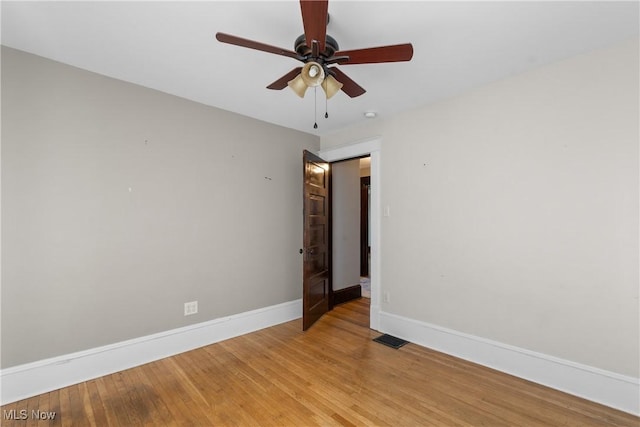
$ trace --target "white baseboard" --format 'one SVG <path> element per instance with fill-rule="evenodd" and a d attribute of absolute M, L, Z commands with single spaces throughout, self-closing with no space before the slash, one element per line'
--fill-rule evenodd
<path fill-rule="evenodd" d="M 626 376 L 501 343 L 385 312 L 379 312 L 380 331 L 435 350 L 482 365 L 540 384 L 635 415 L 640 415 L 640 379 Z"/>
<path fill-rule="evenodd" d="M 120 371 L 251 332 L 299 318 L 302 314 L 302 299 L 284 303 L 155 334 L 113 344 L 0 370 L 0 401 L 2 405 Z"/>
<path fill-rule="evenodd" d="M 114 344 L 9 368 L 0 371 L 0 404 L 2 405 L 147 363 L 271 326 L 300 318 L 302 310 L 302 300 L 293 301 Z M 380 311 L 378 315 L 379 327 L 375 329 L 407 340 L 414 343 L 538 383 L 636 415 L 640 415 L 640 381 L 636 378 L 626 376 L 474 336 L 396 315 Z"/>

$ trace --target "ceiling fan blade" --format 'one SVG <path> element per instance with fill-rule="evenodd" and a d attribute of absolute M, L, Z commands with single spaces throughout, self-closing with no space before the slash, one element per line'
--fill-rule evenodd
<path fill-rule="evenodd" d="M 300 0 L 301 11 L 302 15 L 305 37 L 307 46 L 311 47 L 314 40 L 318 42 L 319 52 L 324 52 L 325 48 L 328 7 L 328 0 Z"/>
<path fill-rule="evenodd" d="M 361 49 L 337 51 L 334 56 L 348 56 L 349 60 L 340 64 L 344 65 L 362 64 L 375 63 L 382 63 L 408 61 L 412 59 L 413 53 L 413 45 L 409 44 L 404 44 L 384 46 Z"/>
<path fill-rule="evenodd" d="M 277 80 L 272 83 L 267 87 L 268 89 L 281 90 L 288 86 L 286 84 L 300 74 L 302 67 L 297 67 Z"/>
<path fill-rule="evenodd" d="M 216 39 L 221 42 L 257 50 L 275 54 L 289 57 L 300 60 L 303 60 L 297 53 L 289 50 L 255 41 L 219 32 L 216 35 Z"/>
<path fill-rule="evenodd" d="M 363 94 L 367 91 L 356 83 L 339 69 L 335 67 L 332 68 L 329 68 L 329 70 L 334 76 L 336 80 L 343 84 L 343 87 L 340 89 L 344 92 L 349 96 L 353 98 Z"/>

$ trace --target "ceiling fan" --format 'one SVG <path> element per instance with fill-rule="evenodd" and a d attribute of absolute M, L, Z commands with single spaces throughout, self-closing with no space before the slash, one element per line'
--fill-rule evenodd
<path fill-rule="evenodd" d="M 334 65 L 345 65 L 410 61 L 413 55 L 413 47 L 410 43 L 351 50 L 340 50 L 337 41 L 326 32 L 329 20 L 328 7 L 328 0 L 300 0 L 304 32 L 294 42 L 294 51 L 219 32 L 216 35 L 216 39 L 221 42 L 289 57 L 301 61 L 305 65 L 295 68 L 266 87 L 270 89 L 281 90 L 288 86 L 300 97 L 304 97 L 307 88 L 321 86 L 328 99 L 341 90 L 352 98 L 365 94 L 365 90 Z"/>

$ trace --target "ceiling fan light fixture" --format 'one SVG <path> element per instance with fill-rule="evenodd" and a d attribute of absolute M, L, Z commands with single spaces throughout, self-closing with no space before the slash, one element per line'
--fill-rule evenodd
<path fill-rule="evenodd" d="M 305 63 L 300 74 L 305 84 L 309 87 L 315 87 L 321 85 L 325 77 L 324 71 L 322 67 L 319 63 L 312 61 Z"/>
<path fill-rule="evenodd" d="M 328 75 L 322 83 L 322 87 L 326 95 L 326 98 L 329 99 L 335 95 L 344 85 L 338 81 L 332 76 Z"/>
<path fill-rule="evenodd" d="M 298 74 L 294 79 L 290 80 L 287 84 L 299 97 L 304 98 L 304 96 L 308 86 L 307 85 L 304 81 L 301 75 L 302 74 Z"/>

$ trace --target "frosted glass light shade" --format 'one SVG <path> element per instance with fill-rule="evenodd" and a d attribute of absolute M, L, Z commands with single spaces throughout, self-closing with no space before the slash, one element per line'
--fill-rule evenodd
<path fill-rule="evenodd" d="M 325 75 L 324 71 L 321 65 L 316 62 L 310 61 L 305 64 L 300 74 L 302 78 L 308 87 L 314 87 L 319 86 L 323 82 Z"/>
<path fill-rule="evenodd" d="M 344 85 L 338 81 L 332 76 L 328 75 L 324 80 L 322 84 L 322 87 L 325 92 L 327 100 L 329 99 L 337 93 Z"/>
<path fill-rule="evenodd" d="M 308 87 L 304 81 L 301 76 L 301 74 L 300 74 L 286 84 L 300 97 L 303 98 Z"/>

